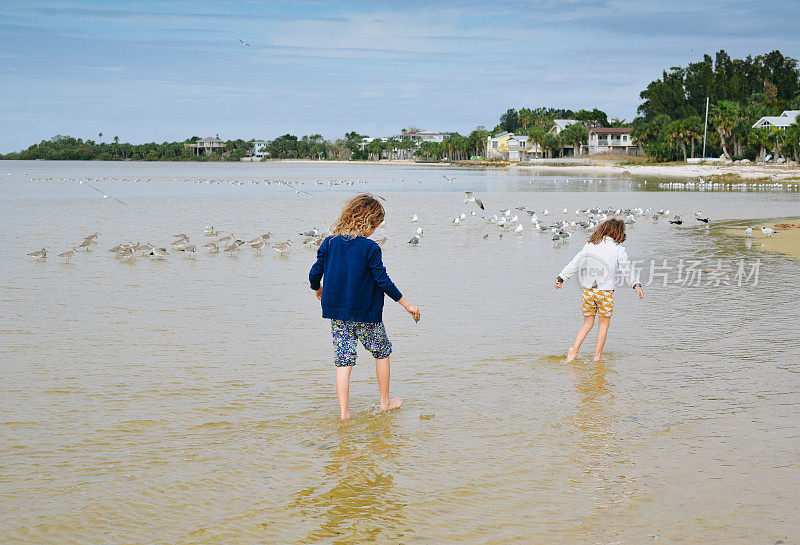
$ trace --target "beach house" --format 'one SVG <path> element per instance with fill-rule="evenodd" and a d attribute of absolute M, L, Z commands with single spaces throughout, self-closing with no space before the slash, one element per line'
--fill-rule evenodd
<path fill-rule="evenodd" d="M 267 145 L 266 141 L 260 140 L 255 140 L 253 143 L 253 156 L 257 158 L 263 158 L 269 155 L 269 153 L 267 150 Z"/>
<path fill-rule="evenodd" d="M 632 137 L 632 129 L 619 127 L 595 127 L 589 129 L 588 144 L 583 147 L 588 155 L 592 155 L 602 153 L 608 153 L 616 155 L 638 155 L 638 147 L 633 144 Z"/>
<path fill-rule="evenodd" d="M 530 141 L 530 137 L 507 132 L 503 132 L 493 136 L 487 136 L 487 150 L 486 155 L 489 160 L 496 159 L 517 162 L 528 158 L 527 153 Z"/>
<path fill-rule="evenodd" d="M 417 146 L 423 142 L 433 142 L 442 143 L 449 135 L 449 133 L 442 133 L 427 131 L 416 129 L 409 130 L 403 129 L 399 137 L 401 139 L 407 139 L 413 141 Z"/>
<path fill-rule="evenodd" d="M 565 119 L 553 119 L 553 125 L 548 131 L 548 133 L 557 136 L 564 130 L 568 127 L 572 125 L 581 122 L 577 120 Z"/>
<path fill-rule="evenodd" d="M 214 137 L 207 137 L 202 139 L 201 139 L 192 144 L 187 144 L 187 146 L 193 149 L 196 155 L 209 154 L 219 151 L 225 150 L 225 143 L 219 139 Z"/>
<path fill-rule="evenodd" d="M 762 117 L 752 125 L 752 128 L 776 128 L 782 130 L 797 122 L 798 115 L 800 115 L 800 110 L 786 110 L 779 116 L 768 116 Z"/>

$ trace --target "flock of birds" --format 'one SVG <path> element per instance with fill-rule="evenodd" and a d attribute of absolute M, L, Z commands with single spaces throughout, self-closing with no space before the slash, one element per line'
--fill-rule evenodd
<path fill-rule="evenodd" d="M 735 190 L 744 191 L 796 191 L 800 190 L 800 182 L 788 181 L 786 180 L 780 181 L 773 175 L 769 175 L 769 182 L 763 181 L 721 181 L 705 180 L 702 176 L 698 176 L 698 180 L 683 180 L 660 182 L 657 185 L 659 189 L 672 190 L 683 190 L 706 191 L 722 190 L 727 191 Z"/>
<path fill-rule="evenodd" d="M 569 209 L 563 208 L 564 219 L 548 223 L 544 220 L 552 213 L 546 208 L 539 213 L 524 205 L 500 210 L 491 216 L 481 215 L 487 226 L 499 229 L 500 239 L 507 233 L 521 235 L 525 230 L 525 222 L 519 218 L 527 214 L 531 229 L 539 233 L 548 234 L 556 245 L 569 241 L 576 230 L 592 231 L 602 222 L 612 217 L 621 219 L 630 227 L 645 218 L 655 223 L 671 214 L 666 209 L 597 207 L 574 210 L 575 219 L 568 220 Z M 270 244 L 271 233 L 268 232 L 250 239 L 241 239 L 230 233 L 224 235 L 208 224 L 203 231 L 204 236 L 214 238 L 199 246 L 211 253 L 227 253 L 232 255 L 247 244 L 259 255 L 265 249 L 271 249 L 280 255 L 286 254 L 292 245 L 291 239 Z M 156 245 L 149 242 L 121 242 L 108 250 L 121 260 L 131 260 L 138 256 L 148 256 L 161 260 L 173 251 L 182 253 L 191 258 L 199 248 L 185 233 L 177 233 L 168 245 Z M 248 180 L 212 179 L 201 180 L 175 178 L 175 182 L 191 182 L 195 184 L 227 184 L 238 186 L 246 184 L 285 187 L 297 194 L 312 194 L 299 188 L 305 182 L 279 179 Z M 59 182 L 84 184 L 101 195 L 103 199 L 111 199 L 122 205 L 126 203 L 95 186 L 105 182 L 118 182 L 149 183 L 151 178 L 102 178 L 57 178 Z M 462 203 L 475 205 L 469 212 L 462 212 L 451 221 L 456 227 L 486 210 L 484 201 L 468 190 Z M 88 250 L 98 243 L 98 233 L 91 233 L 76 245 L 56 255 L 68 262 L 81 250 Z M 322 232 L 316 227 L 297 234 L 304 237 L 303 244 L 310 248 L 318 247 L 329 231 Z M 364 180 L 333 179 L 326 181 L 314 180 L 314 186 L 330 189 L 334 187 L 367 184 Z M 424 231 L 419 225 L 408 243 L 414 247 L 422 243 Z M 700 211 L 696 211 L 695 220 L 708 227 L 712 221 Z M 38 260 L 46 259 L 48 251 L 44 248 L 27 254 Z M 689 181 L 682 184 L 713 187 L 719 184 L 701 179 L 697 182 Z M 671 225 L 682 225 L 684 221 L 679 213 L 668 220 Z M 762 232 L 768 237 L 776 232 L 771 227 L 761 227 Z M 442 176 L 448 184 L 453 184 L 457 177 Z M 419 216 L 415 213 L 409 220 L 414 224 L 419 223 Z M 752 236 L 753 228 L 748 226 L 745 231 L 746 236 Z M 384 237 L 375 240 L 381 246 L 388 240 Z M 51 181 L 55 178 L 49 177 L 40 180 Z M 664 182 L 671 186 L 679 182 Z M 490 238 L 487 231 L 482 238 Z M 393 180 L 389 180 L 403 183 L 403 179 Z"/>

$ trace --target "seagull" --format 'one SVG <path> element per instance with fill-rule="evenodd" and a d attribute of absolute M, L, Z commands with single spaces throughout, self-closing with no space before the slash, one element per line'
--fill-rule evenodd
<path fill-rule="evenodd" d="M 512 231 L 515 233 L 522 233 L 523 229 L 523 225 L 522 224 L 518 224 L 516 228 Z"/>
<path fill-rule="evenodd" d="M 455 217 L 453 221 L 453 225 L 459 225 L 461 222 L 461 218 L 459 217 Z"/>
<path fill-rule="evenodd" d="M 477 199 L 471 191 L 469 191 L 465 193 L 466 197 L 464 204 L 471 202 L 475 203 L 481 210 L 485 210 L 485 209 L 484 205 L 480 199 Z"/>
<path fill-rule="evenodd" d="M 250 45 L 250 44 L 245 42 L 240 39 L 238 40 L 243 47 L 249 47 Z"/>
<path fill-rule="evenodd" d="M 410 244 L 415 246 L 419 244 L 420 240 L 420 236 L 414 236 L 407 242 Z"/>
<path fill-rule="evenodd" d="M 696 220 L 704 223 L 707 224 L 709 223 L 709 218 L 705 218 L 697 217 Z"/>
<path fill-rule="evenodd" d="M 752 235 L 752 227 L 748 227 L 745 229 L 745 233 L 746 237 L 751 237 Z"/>
<path fill-rule="evenodd" d="M 545 216 L 549 215 L 549 210 L 544 208 L 543 213 Z"/>
<path fill-rule="evenodd" d="M 299 233 L 298 234 L 302 236 L 311 237 L 315 237 L 319 235 L 319 230 L 315 227 L 305 232 Z"/>
<path fill-rule="evenodd" d="M 416 223 L 418 221 L 418 217 L 415 213 L 411 218 L 411 222 L 414 223 Z"/>
<path fill-rule="evenodd" d="M 775 232 L 775 230 L 771 228 L 767 227 L 762 227 L 761 230 L 764 234 L 768 237 L 772 236 Z M 33 254 L 28 254 L 31 255 Z"/>
<path fill-rule="evenodd" d="M 419 235 L 419 236 L 423 235 L 423 231 L 422 227 L 418 227 L 416 231 L 417 235 Z"/>
<path fill-rule="evenodd" d="M 449 178 L 445 175 L 443 173 L 443 176 L 447 182 L 452 184 L 456 178 L 456 177 Z"/>
<path fill-rule="evenodd" d="M 671 224 L 680 225 L 683 223 L 683 222 L 679 214 L 676 214 L 674 218 L 668 222 Z"/>
<path fill-rule="evenodd" d="M 98 192 L 102 194 L 102 198 L 105 199 L 113 198 L 113 199 L 121 204 L 125 205 L 126 203 L 116 198 L 112 197 L 111 197 L 103 191 L 94 186 L 90 184 L 88 184 L 91 188 Z"/>

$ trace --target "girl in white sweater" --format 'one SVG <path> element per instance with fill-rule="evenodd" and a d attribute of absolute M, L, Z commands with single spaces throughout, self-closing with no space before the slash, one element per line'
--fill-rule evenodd
<path fill-rule="evenodd" d="M 640 299 L 644 299 L 641 285 L 636 278 L 636 272 L 631 265 L 624 247 L 619 245 L 626 240 L 624 221 L 611 219 L 602 223 L 590 237 L 588 242 L 581 250 L 564 268 L 556 278 L 555 287 L 560 290 L 563 283 L 577 272 L 583 289 L 581 303 L 584 322 L 578 332 L 573 345 L 568 349 L 567 362 L 572 361 L 576 356 L 582 343 L 594 324 L 595 315 L 599 315 L 599 327 L 594 361 L 600 361 L 608 330 L 613 309 L 613 298 L 616 278 L 618 271 L 624 280 L 636 290 Z"/>

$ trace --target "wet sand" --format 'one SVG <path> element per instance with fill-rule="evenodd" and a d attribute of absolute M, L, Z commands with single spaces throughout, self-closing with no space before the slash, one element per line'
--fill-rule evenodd
<path fill-rule="evenodd" d="M 787 255 L 800 260 L 800 217 L 795 219 L 771 223 L 758 223 L 738 225 L 728 230 L 729 233 L 739 237 L 747 238 L 744 229 L 749 226 L 753 228 L 753 233 L 751 238 L 752 244 L 766 251 Z M 759 229 L 762 227 L 769 227 L 775 229 L 775 233 L 768 237 Z"/>

